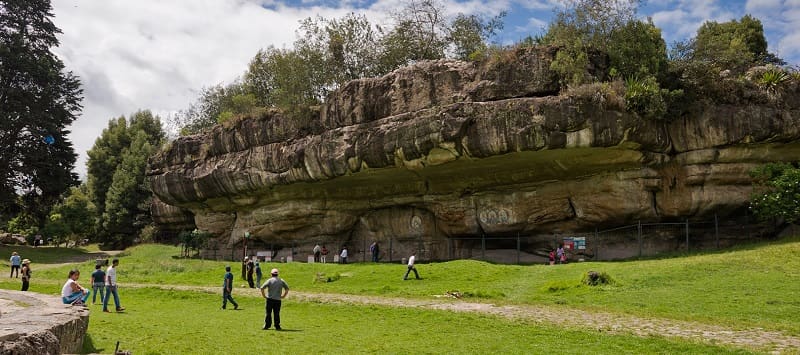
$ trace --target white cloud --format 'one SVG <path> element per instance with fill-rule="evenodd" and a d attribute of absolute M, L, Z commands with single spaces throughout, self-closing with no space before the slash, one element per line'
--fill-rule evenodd
<path fill-rule="evenodd" d="M 282 47 L 292 44 L 299 19 L 319 14 L 336 16 L 344 11 L 318 8 L 294 9 L 278 5 L 274 10 L 262 8 L 261 2 L 200 0 L 161 1 L 155 0 L 123 1 L 60 0 L 54 2 L 54 23 L 64 32 L 59 37 L 62 46 L 53 50 L 81 80 L 84 90 L 83 113 L 71 128 L 70 139 L 80 157 L 76 167 L 80 175 L 85 175 L 86 150 L 90 149 L 109 119 L 130 114 L 140 109 L 149 109 L 157 113 L 170 113 L 187 107 L 195 98 L 197 89 L 223 82 L 229 82 L 242 73 L 258 49 L 271 45 Z"/>

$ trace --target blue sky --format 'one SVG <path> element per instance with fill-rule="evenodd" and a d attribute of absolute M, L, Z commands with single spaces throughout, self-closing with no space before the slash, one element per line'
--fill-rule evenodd
<path fill-rule="evenodd" d="M 387 14 L 399 8 L 401 0 L 52 0 L 55 24 L 64 32 L 59 37 L 61 45 L 53 51 L 63 60 L 67 68 L 80 78 L 84 89 L 83 114 L 73 125 L 70 137 L 79 155 L 76 171 L 85 176 L 86 150 L 90 149 L 110 119 L 147 109 L 165 119 L 186 108 L 195 100 L 201 88 L 232 81 L 242 74 L 257 51 L 268 46 L 289 47 L 294 40 L 299 20 L 310 17 L 338 18 L 352 12 L 365 14 L 373 24 L 389 25 Z M 739 18 L 748 13 L 760 19 L 764 25 L 770 51 L 795 65 L 800 64 L 800 0 L 664 0 L 645 2 L 638 13 L 644 18 L 651 17 L 668 43 L 693 37 L 698 27 L 708 20 L 721 22 Z M 553 15 L 553 9 L 564 3 L 559 0 L 441 0 L 447 17 L 460 13 L 494 16 L 506 10 L 505 27 L 496 42 L 508 44 L 530 35 L 540 34 Z"/>

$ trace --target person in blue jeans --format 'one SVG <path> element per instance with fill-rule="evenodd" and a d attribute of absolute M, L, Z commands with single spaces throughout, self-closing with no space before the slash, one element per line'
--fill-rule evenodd
<path fill-rule="evenodd" d="M 65 304 L 80 305 L 84 305 L 91 292 L 82 287 L 77 283 L 80 273 L 76 268 L 69 271 L 68 279 L 62 288 L 62 302 Z"/>
<path fill-rule="evenodd" d="M 101 265 L 97 264 L 95 267 L 95 271 L 91 274 L 91 284 L 93 289 L 93 293 L 92 298 L 93 299 L 92 304 L 95 304 L 98 293 L 101 299 L 101 304 L 105 298 L 104 294 L 105 288 L 105 272 L 101 269 Z"/>
<path fill-rule="evenodd" d="M 238 310 L 238 305 L 232 297 L 233 274 L 232 274 L 230 266 L 226 266 L 225 269 L 226 272 L 224 276 L 223 285 L 223 301 L 221 309 L 223 310 L 226 309 L 227 303 L 229 300 L 234 306 L 234 310 Z"/>
<path fill-rule="evenodd" d="M 115 258 L 112 262 L 112 265 L 107 268 L 106 275 L 105 283 L 106 291 L 105 297 L 103 300 L 103 312 L 109 312 L 108 307 L 109 298 L 113 294 L 115 304 L 117 312 L 121 312 L 125 310 L 120 304 L 117 287 L 117 282 L 116 269 L 119 263 L 119 259 Z"/>
<path fill-rule="evenodd" d="M 263 276 L 262 270 L 258 261 L 255 262 L 256 283 L 256 287 L 260 287 L 261 285 L 261 280 Z"/>

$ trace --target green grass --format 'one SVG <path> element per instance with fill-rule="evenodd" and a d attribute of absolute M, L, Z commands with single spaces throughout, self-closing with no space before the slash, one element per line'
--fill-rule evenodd
<path fill-rule="evenodd" d="M 467 301 L 501 304 L 532 304 L 702 322 L 736 329 L 753 328 L 782 331 L 797 336 L 800 332 L 800 240 L 796 237 L 773 242 L 744 246 L 721 252 L 694 254 L 690 256 L 625 262 L 591 262 L 552 266 L 540 265 L 499 265 L 470 260 L 417 265 L 423 280 L 401 280 L 406 268 L 399 264 L 262 264 L 264 270 L 277 266 L 294 291 L 429 299 L 455 289 L 463 293 Z M 464 352 L 543 353 L 558 348 L 565 353 L 659 353 L 726 352 L 681 340 L 608 335 L 595 331 L 563 329 L 482 315 L 402 308 L 291 302 L 291 296 L 285 307 L 285 326 L 299 331 L 269 334 L 278 338 L 279 348 L 294 352 L 352 352 L 425 353 Z M 125 284 L 220 286 L 224 265 L 232 265 L 238 288 L 244 283 L 239 278 L 240 263 L 178 258 L 180 248 L 160 245 L 141 245 L 120 254 L 119 274 L 122 303 L 132 311 L 122 314 L 104 314 L 93 310 L 86 351 L 110 352 L 116 340 L 121 340 L 124 348 L 139 349 L 133 353 L 197 353 L 190 348 L 201 344 L 206 353 L 220 353 L 225 343 L 237 350 L 263 351 L 255 341 L 264 337 L 260 329 L 263 306 L 261 299 L 234 295 L 246 308 L 242 311 L 219 312 L 220 294 L 127 288 Z M 31 291 L 57 295 L 69 269 L 78 266 L 83 273 L 80 281 L 86 283 L 94 265 L 93 259 L 70 265 L 46 265 L 68 258 L 80 258 L 80 250 L 59 248 L 13 249 L 34 260 Z M 605 272 L 616 281 L 613 285 L 591 287 L 580 284 L 581 278 L 590 270 Z M 314 283 L 316 272 L 341 276 L 331 283 Z M 0 277 L 0 288 L 19 289 L 19 282 Z M 0 253 L 10 256 L 11 248 L 0 246 Z M 106 333 L 124 335 L 124 339 L 115 339 Z M 321 344 L 330 344 L 324 349 L 315 350 Z"/>
<path fill-rule="evenodd" d="M 221 295 L 199 292 L 147 289 L 123 290 L 121 303 L 129 310 L 124 313 L 99 313 L 100 306 L 93 306 L 88 338 L 83 351 L 107 353 L 112 352 L 117 340 L 121 342 L 120 347 L 138 354 L 318 353 L 377 353 L 398 354 L 421 353 L 464 353 L 475 354 L 498 353 L 552 353 L 554 349 L 563 354 L 607 353 L 702 354 L 749 353 L 741 350 L 654 337 L 644 338 L 622 335 L 610 335 L 603 332 L 568 329 L 477 314 L 378 306 L 336 305 L 313 302 L 299 303 L 286 299 L 282 311 L 283 332 L 261 330 L 264 312 L 263 299 L 237 296 L 241 310 L 219 310 Z"/>

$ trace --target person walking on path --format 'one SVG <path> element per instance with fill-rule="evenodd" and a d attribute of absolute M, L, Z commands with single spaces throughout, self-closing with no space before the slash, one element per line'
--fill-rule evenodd
<path fill-rule="evenodd" d="M 343 264 L 347 264 L 348 251 L 346 246 L 344 246 L 340 254 L 340 262 Z"/>
<path fill-rule="evenodd" d="M 28 291 L 29 287 L 29 283 L 31 276 L 30 260 L 28 259 L 23 259 L 21 263 L 22 263 L 21 274 L 22 286 L 21 291 Z"/>
<path fill-rule="evenodd" d="M 266 312 L 264 325 L 262 329 L 266 330 L 270 328 L 274 319 L 275 330 L 281 330 L 281 321 L 280 316 L 281 304 L 281 300 L 287 296 L 289 291 L 289 287 L 287 283 L 278 276 L 278 269 L 271 269 L 271 278 L 260 287 L 261 296 L 266 299 Z M 265 294 L 265 288 L 267 291 Z"/>
<path fill-rule="evenodd" d="M 562 263 L 562 256 L 564 256 L 564 250 L 563 245 L 559 245 L 556 251 L 556 260 L 559 264 Z"/>
<path fill-rule="evenodd" d="M 13 278 L 16 270 L 16 278 L 19 278 L 19 274 L 21 266 L 21 258 L 16 251 L 13 251 L 10 259 L 11 267 L 11 273 L 10 278 Z"/>
<path fill-rule="evenodd" d="M 61 292 L 63 304 L 84 305 L 88 298 L 91 292 L 82 287 L 77 282 L 80 276 L 80 271 L 76 269 L 69 270 L 68 279 L 63 286 Z"/>
<path fill-rule="evenodd" d="M 415 253 L 412 253 L 408 260 L 407 271 L 404 276 L 403 280 L 407 280 L 409 273 L 413 270 L 414 273 L 416 277 L 417 280 L 421 279 L 417 270 L 415 266 Z"/>
<path fill-rule="evenodd" d="M 233 275 L 231 271 L 231 267 L 226 265 L 225 270 L 226 272 L 224 276 L 223 285 L 223 301 L 221 309 L 224 310 L 226 309 L 227 303 L 229 300 L 234 306 L 234 310 L 238 310 L 238 305 L 232 297 L 233 279 Z"/>
<path fill-rule="evenodd" d="M 255 288 L 254 279 L 254 261 L 251 259 L 249 259 L 246 264 L 246 275 L 248 284 L 250 288 Z"/>
<path fill-rule="evenodd" d="M 256 261 L 255 264 L 256 283 L 256 287 L 260 287 L 261 285 L 261 280 L 263 276 L 263 274 L 262 270 L 258 261 Z"/>
<path fill-rule="evenodd" d="M 379 246 L 376 240 L 370 246 L 370 251 L 372 255 L 372 261 L 374 262 L 378 262 L 379 260 Z"/>
<path fill-rule="evenodd" d="M 92 304 L 95 304 L 98 293 L 101 299 L 101 304 L 105 298 L 104 292 L 105 284 L 105 272 L 102 270 L 101 265 L 97 264 L 95 267 L 95 271 L 91 274 L 91 284 L 93 289 L 93 293 L 92 298 L 93 299 Z"/>
<path fill-rule="evenodd" d="M 321 261 L 320 256 L 321 258 L 321 246 L 320 248 L 319 244 L 315 244 L 315 245 L 312 250 L 314 257 L 314 262 L 319 262 Z"/>
<path fill-rule="evenodd" d="M 110 312 L 108 309 L 108 304 L 110 296 L 113 294 L 115 304 L 117 312 L 121 312 L 125 310 L 125 308 L 121 306 L 119 298 L 118 291 L 117 277 L 116 270 L 120 260 L 116 258 L 112 260 L 112 265 L 107 268 L 106 273 L 105 283 L 106 291 L 105 297 L 103 300 L 103 312 Z"/>
<path fill-rule="evenodd" d="M 329 252 L 327 248 L 323 244 L 321 251 L 321 257 L 322 263 L 326 263 L 326 259 Z"/>

